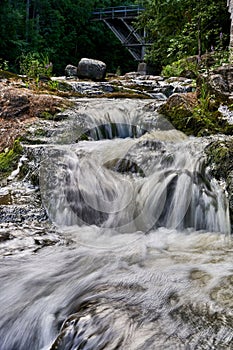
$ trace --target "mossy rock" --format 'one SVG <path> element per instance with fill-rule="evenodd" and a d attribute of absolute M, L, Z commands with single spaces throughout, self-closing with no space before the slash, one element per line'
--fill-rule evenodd
<path fill-rule="evenodd" d="M 227 120 L 223 119 L 221 114 L 218 110 L 218 103 L 209 98 L 203 99 L 197 99 L 196 93 L 184 93 L 182 94 L 173 94 L 157 111 L 162 114 L 169 119 L 175 128 L 183 132 L 187 135 L 200 136 L 208 136 L 208 135 L 220 133 L 228 135 L 233 135 L 233 125 L 228 124 Z"/>
<path fill-rule="evenodd" d="M 166 103 L 161 106 L 158 111 L 166 117 L 168 118 L 175 128 L 184 132 L 188 135 L 193 135 L 197 134 L 196 130 L 196 126 L 194 122 L 193 115 L 193 109 L 197 106 L 198 102 L 195 94 L 188 93 L 186 94 L 174 94 L 168 99 Z"/>
<path fill-rule="evenodd" d="M 214 164 L 214 167 L 212 171 L 215 177 L 219 179 L 222 178 L 226 179 L 229 174 L 229 173 L 233 171 L 233 138 L 232 140 L 220 141 L 215 141 L 210 144 L 206 150 L 206 152 L 208 156 L 208 163 L 210 164 Z"/>
<path fill-rule="evenodd" d="M 21 145 L 19 140 L 15 140 L 14 143 L 13 148 L 6 152 L 0 153 L 0 179 L 1 179 L 8 176 L 15 168 L 17 166 L 19 159 L 22 154 L 23 149 Z"/>
<path fill-rule="evenodd" d="M 223 180 L 226 184 L 226 189 L 228 193 L 229 206 L 230 212 L 230 217 L 232 225 L 233 230 L 233 138 L 227 140 L 221 141 L 218 140 L 213 142 L 206 148 L 207 160 L 207 165 L 210 166 L 211 171 L 211 175 L 218 180 Z"/>
<path fill-rule="evenodd" d="M 2 70 L 0 70 L 0 79 L 21 79 L 18 75 L 11 72 L 6 71 Z"/>

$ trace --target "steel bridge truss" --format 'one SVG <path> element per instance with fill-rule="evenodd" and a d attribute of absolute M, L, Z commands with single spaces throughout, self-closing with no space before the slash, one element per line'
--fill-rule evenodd
<path fill-rule="evenodd" d="M 146 46 L 151 45 L 148 43 L 146 43 L 146 34 L 145 30 L 137 29 L 135 22 L 136 19 L 144 9 L 142 6 L 136 5 L 128 6 L 113 7 L 102 9 L 96 9 L 93 13 L 92 19 L 96 21 L 103 21 L 108 27 L 128 50 L 136 61 L 142 62 L 144 58 Z"/>

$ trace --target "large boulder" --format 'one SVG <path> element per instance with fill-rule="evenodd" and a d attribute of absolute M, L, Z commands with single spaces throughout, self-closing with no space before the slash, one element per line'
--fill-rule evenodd
<path fill-rule="evenodd" d="M 104 79 L 106 74 L 106 65 L 104 62 L 97 60 L 85 58 L 82 58 L 79 63 L 77 68 L 77 72 L 78 78 L 83 79 L 90 79 L 96 81 L 100 81 Z"/>
<path fill-rule="evenodd" d="M 195 93 L 176 93 L 171 95 L 165 103 L 159 107 L 158 112 L 162 114 L 169 119 L 176 129 L 180 130 L 184 132 L 189 135 L 191 134 L 195 134 L 195 122 L 192 117 L 194 108 L 198 105 L 197 97 Z"/>
<path fill-rule="evenodd" d="M 194 92 L 192 93 L 176 93 L 170 96 L 165 103 L 158 108 L 158 112 L 168 118 L 175 128 L 189 135 L 199 136 L 203 136 L 220 133 L 230 135 L 232 135 L 233 127 L 218 109 L 218 106 L 212 98 L 206 97 L 197 98 L 197 94 Z"/>

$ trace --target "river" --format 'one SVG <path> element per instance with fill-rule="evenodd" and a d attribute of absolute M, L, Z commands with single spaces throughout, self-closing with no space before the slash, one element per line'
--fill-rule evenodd
<path fill-rule="evenodd" d="M 0 194 L 5 198 L 4 208 L 10 208 L 11 200 L 17 205 L 27 203 L 32 214 L 27 217 L 21 206 L 19 215 L 25 218 L 10 224 L 9 214 L 3 212 L 9 223 L 2 223 L 1 232 L 9 235 L 11 239 L 0 243 L 1 260 L 0 275 L 0 350 L 88 350 L 201 349 L 233 349 L 233 274 L 232 269 L 233 247 L 231 236 L 228 203 L 224 187 L 211 177 L 205 165 L 205 148 L 210 142 L 209 138 L 188 137 L 173 128 L 169 122 L 157 114 L 154 100 L 139 100 L 81 99 L 63 122 L 54 125 L 54 129 L 38 144 L 25 145 L 25 155 L 33 153 L 38 173 L 39 187 L 32 184 L 26 176 L 21 180 L 13 176 Z M 45 215 L 50 219 L 41 219 Z"/>

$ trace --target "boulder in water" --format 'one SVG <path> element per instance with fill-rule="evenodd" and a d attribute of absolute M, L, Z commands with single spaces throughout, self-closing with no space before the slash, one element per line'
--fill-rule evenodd
<path fill-rule="evenodd" d="M 192 121 L 193 109 L 197 106 L 198 100 L 197 102 L 197 97 L 195 93 L 175 93 L 169 97 L 165 104 L 161 105 L 158 110 L 162 114 L 169 118 L 169 119 L 176 128 L 185 132 L 188 134 L 192 134 L 193 130 L 192 126 L 186 121 Z"/>
<path fill-rule="evenodd" d="M 96 81 L 100 81 L 104 79 L 106 74 L 106 65 L 104 62 L 97 60 L 85 58 L 82 58 L 79 63 L 77 69 L 77 74 L 79 78 L 84 79 L 90 79 Z"/>

